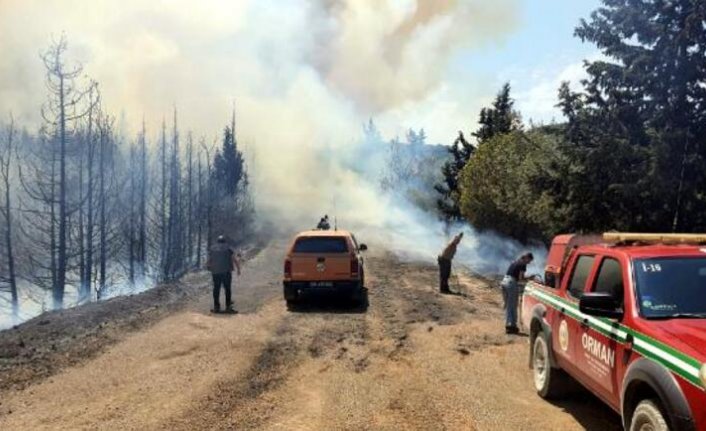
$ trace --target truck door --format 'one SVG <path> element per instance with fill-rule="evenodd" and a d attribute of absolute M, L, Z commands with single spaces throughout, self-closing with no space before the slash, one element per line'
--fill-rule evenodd
<path fill-rule="evenodd" d="M 621 383 L 619 378 L 622 374 L 624 349 L 623 344 L 618 341 L 617 334 L 619 326 L 617 319 L 596 318 L 592 317 L 580 325 L 579 341 L 577 344 L 580 361 L 584 366 L 580 369 L 600 397 L 615 406 L 619 405 Z M 625 285 L 624 281 L 623 266 L 617 258 L 610 256 L 601 256 L 598 265 L 598 270 L 592 284 L 587 291 L 609 293 L 624 305 Z"/>
<path fill-rule="evenodd" d="M 570 261 L 568 268 L 573 268 L 562 294 L 570 304 L 559 308 L 556 323 L 552 325 L 554 338 L 553 348 L 559 359 L 561 366 L 575 374 L 580 372 L 582 364 L 578 357 L 580 344 L 580 323 L 577 316 L 578 310 L 578 299 L 586 289 L 594 266 L 595 256 L 587 254 L 579 254 L 574 258 L 573 265 Z"/>

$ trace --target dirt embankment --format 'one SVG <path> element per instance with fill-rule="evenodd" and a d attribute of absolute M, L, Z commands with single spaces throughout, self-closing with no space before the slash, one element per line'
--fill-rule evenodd
<path fill-rule="evenodd" d="M 186 288 L 204 292 L 161 319 L 127 335 L 113 322 L 118 342 L 76 365 L 69 367 L 49 379 L 34 378 L 31 387 L 7 390 L 0 406 L 0 429 L 131 429 L 176 430 L 213 429 L 330 430 L 555 430 L 619 430 L 618 417 L 584 391 L 559 403 L 543 402 L 532 390 L 531 375 L 527 367 L 527 338 L 504 335 L 498 292 L 485 281 L 462 273 L 456 286 L 462 295 L 443 296 L 436 293 L 437 272 L 434 266 L 401 262 L 384 250 L 374 251 L 366 259 L 370 306 L 354 308 L 321 300 L 289 313 L 281 298 L 280 276 L 283 244 L 274 244 L 248 263 L 236 289 L 236 305 L 241 314 L 230 316 L 208 314 L 209 300 L 204 276 L 195 276 Z"/>

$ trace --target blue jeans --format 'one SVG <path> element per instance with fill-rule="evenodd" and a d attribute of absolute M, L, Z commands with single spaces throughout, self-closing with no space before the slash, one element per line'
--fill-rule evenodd
<path fill-rule="evenodd" d="M 505 309 L 505 313 L 506 327 L 517 327 L 517 314 L 519 291 L 519 287 L 517 282 L 513 277 L 506 276 L 503 280 L 501 284 Z"/>

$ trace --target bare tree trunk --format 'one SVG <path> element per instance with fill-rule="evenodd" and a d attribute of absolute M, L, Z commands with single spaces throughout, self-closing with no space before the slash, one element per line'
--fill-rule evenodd
<path fill-rule="evenodd" d="M 177 121 L 177 113 L 175 108 L 174 113 L 172 150 L 170 166 L 169 195 L 168 229 L 169 245 L 167 252 L 167 259 L 168 277 L 170 280 L 176 278 L 181 268 L 181 262 L 180 255 L 182 245 L 180 240 L 181 236 L 179 221 L 180 215 L 179 192 L 179 165 L 178 161 L 179 155 L 179 151 Z"/>
<path fill-rule="evenodd" d="M 87 192 L 86 203 L 87 209 L 86 232 L 86 259 L 84 279 L 86 284 L 84 293 L 90 300 L 92 295 L 92 287 L 94 267 L 94 228 L 95 224 L 94 203 L 94 179 L 95 147 L 92 134 L 89 132 L 89 142 L 87 162 Z"/>
<path fill-rule="evenodd" d="M 197 178 L 198 183 L 196 200 L 197 210 L 197 229 L 196 252 L 196 259 L 195 266 L 199 269 L 201 266 L 202 237 L 202 231 L 203 223 L 202 219 L 203 213 L 202 209 L 203 207 L 203 190 L 202 165 L 200 154 L 198 159 Z"/>
<path fill-rule="evenodd" d="M 11 114 L 7 134 L 7 141 L 0 158 L 0 171 L 4 184 L 5 189 L 3 214 L 5 219 L 5 230 L 6 250 L 8 270 L 8 279 L 11 295 L 11 303 L 13 316 L 17 318 L 19 314 L 19 303 L 15 267 L 13 244 L 13 231 L 12 208 L 10 177 L 10 170 L 14 151 L 14 137 L 15 133 L 14 120 Z"/>
<path fill-rule="evenodd" d="M 58 232 L 57 278 L 53 296 L 54 302 L 54 309 L 59 309 L 63 308 L 64 293 L 66 281 L 67 253 L 67 238 L 66 234 L 67 228 L 66 163 L 66 118 L 65 87 L 64 77 L 60 75 L 59 106 L 59 134 L 60 145 L 59 154 L 59 209 Z"/>
<path fill-rule="evenodd" d="M 140 147 L 141 157 L 140 190 L 140 225 L 139 240 L 138 257 L 140 264 L 139 273 L 140 277 L 144 280 L 146 268 L 146 240 L 147 236 L 146 219 L 147 191 L 147 160 L 145 124 L 143 119 Z"/>
<path fill-rule="evenodd" d="M 160 228 L 160 237 L 161 235 L 160 247 L 162 280 L 168 280 L 167 251 L 168 246 L 167 241 L 167 216 L 166 212 L 167 208 L 166 195 L 167 178 L 166 141 L 166 124 L 163 119 L 161 146 L 161 188 L 160 211 L 160 217 L 161 221 Z"/>
<path fill-rule="evenodd" d="M 52 282 L 52 294 L 53 302 L 55 299 L 55 292 L 58 281 L 57 272 L 57 248 L 56 225 L 56 152 L 54 148 L 54 143 L 51 146 L 52 157 L 51 162 L 51 179 L 50 204 L 50 250 L 51 254 L 50 263 L 50 267 Z"/>
<path fill-rule="evenodd" d="M 99 206 L 99 279 L 98 300 L 100 300 L 102 295 L 105 291 L 107 278 L 106 273 L 107 245 L 106 240 L 107 234 L 106 227 L 106 198 L 105 175 L 106 166 L 105 165 L 107 140 L 109 139 L 109 127 L 107 123 L 101 131 L 99 151 L 99 195 L 100 199 Z"/>
<path fill-rule="evenodd" d="M 136 219 L 135 199 L 136 183 L 134 172 L 130 176 L 129 207 L 130 205 L 128 228 L 129 280 L 130 285 L 134 288 L 135 283 L 136 246 L 136 237 L 135 233 Z M 131 145 L 130 152 L 130 166 L 134 167 L 137 161 L 136 158 L 136 149 Z"/>
<path fill-rule="evenodd" d="M 193 225 L 194 221 L 193 210 L 193 206 L 192 208 L 194 198 L 192 186 L 193 180 L 193 138 L 191 133 L 188 134 L 188 145 L 187 149 L 188 155 L 187 182 L 187 214 L 186 218 L 187 228 L 187 246 L 186 244 L 187 256 L 186 262 L 190 267 L 193 263 Z"/>
<path fill-rule="evenodd" d="M 94 137 L 94 107 L 98 102 L 99 95 L 95 94 L 96 90 L 92 87 L 89 90 L 89 102 L 91 106 L 88 111 L 88 121 L 85 140 L 86 172 L 87 179 L 86 192 L 86 196 L 81 195 L 80 229 L 81 233 L 81 258 L 82 262 L 81 267 L 81 287 L 80 298 L 91 300 L 93 263 L 93 233 L 94 219 L 93 215 L 94 195 L 94 156 L 95 152 Z M 83 157 L 84 151 L 81 151 L 82 156 L 81 177 L 81 186 L 83 186 Z M 86 216 L 85 228 L 83 219 L 84 215 L 84 200 L 85 198 Z M 83 233 L 85 229 L 85 238 Z"/>
<path fill-rule="evenodd" d="M 79 180 L 78 184 L 79 190 L 79 200 L 81 203 L 78 212 L 78 234 L 79 272 L 79 287 L 78 298 L 79 302 L 87 298 L 84 294 L 86 285 L 85 272 L 85 242 L 84 231 L 85 227 L 84 218 L 85 217 L 84 210 L 84 152 L 80 150 L 78 172 L 79 170 Z"/>

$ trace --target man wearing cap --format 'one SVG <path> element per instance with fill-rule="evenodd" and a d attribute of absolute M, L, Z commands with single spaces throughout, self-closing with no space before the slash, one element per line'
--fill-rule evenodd
<path fill-rule="evenodd" d="M 220 290 L 222 285 L 225 291 L 225 312 L 236 313 L 232 305 L 231 294 L 232 272 L 234 268 L 237 270 L 237 275 L 241 275 L 241 270 L 239 262 L 232 248 L 228 245 L 224 236 L 220 235 L 217 239 L 216 243 L 210 247 L 207 263 L 208 270 L 212 273 L 213 283 L 213 295 L 214 305 L 212 312 L 217 313 L 221 311 L 220 302 Z"/>

